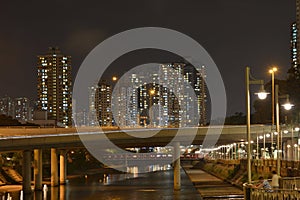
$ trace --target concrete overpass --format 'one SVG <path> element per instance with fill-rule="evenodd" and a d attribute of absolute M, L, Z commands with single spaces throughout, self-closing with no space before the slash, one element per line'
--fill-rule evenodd
<path fill-rule="evenodd" d="M 0 128 L 0 151 L 11 151 L 28 149 L 49 148 L 84 147 L 79 136 L 86 136 L 86 139 L 93 139 L 97 134 L 97 139 L 108 139 L 121 148 L 132 147 L 166 146 L 171 141 L 178 132 L 178 128 L 173 128 L 163 129 L 156 134 L 157 129 L 139 129 L 115 130 L 104 129 L 102 134 L 98 129 L 92 128 L 82 128 L 78 134 L 75 128 Z M 220 136 L 217 141 L 217 145 L 223 144 L 227 144 L 244 140 L 246 140 L 246 126 L 240 125 L 242 126 L 224 126 Z M 192 144 L 202 144 L 208 130 L 212 131 L 210 138 L 219 137 L 213 133 L 216 133 L 220 128 L 220 126 L 215 126 L 208 128 L 209 127 L 186 128 L 181 129 L 185 134 L 177 139 L 182 143 L 186 142 L 188 137 L 193 135 L 196 130 L 197 132 L 193 141 Z M 260 125 L 251 125 L 251 131 L 253 140 L 256 140 L 256 134 L 266 133 L 270 131 L 270 126 Z M 133 132 L 137 135 L 147 132 L 154 135 L 149 138 L 138 138 L 131 136 Z"/>

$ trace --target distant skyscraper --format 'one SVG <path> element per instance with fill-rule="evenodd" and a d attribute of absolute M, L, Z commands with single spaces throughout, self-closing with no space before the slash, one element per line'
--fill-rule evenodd
<path fill-rule="evenodd" d="M 135 127 L 139 125 L 139 121 L 138 100 L 138 91 L 137 89 L 141 83 L 140 84 L 140 79 L 135 75 L 137 74 L 131 74 L 125 81 L 124 85 L 120 84 L 114 88 L 114 95 L 112 98 L 113 103 L 112 106 L 114 116 L 114 120 L 117 126 L 122 126 Z"/>
<path fill-rule="evenodd" d="M 198 66 L 194 67 L 188 63 L 171 63 L 162 65 L 163 73 L 160 73 L 161 79 L 166 81 L 170 87 L 171 90 L 169 94 L 162 94 L 162 96 L 167 102 L 167 98 L 172 102 L 168 107 L 168 115 L 172 118 L 168 119 L 174 124 L 177 124 L 180 120 L 180 126 L 188 126 L 193 125 L 193 119 L 199 118 L 199 125 L 206 125 L 206 103 L 207 99 L 205 79 L 206 77 L 205 70 L 204 66 Z M 195 91 L 196 101 L 194 101 L 189 93 L 189 89 Z M 168 71 L 166 67 L 174 69 L 172 72 Z M 180 109 L 184 109 L 186 112 L 184 115 Z M 176 98 L 172 92 L 178 95 Z M 183 87 L 179 87 L 185 84 L 187 84 Z"/>
<path fill-rule="evenodd" d="M 291 27 L 291 61 L 291 65 L 292 65 L 289 71 L 289 74 L 295 78 L 298 79 L 300 79 L 299 59 L 298 46 L 299 46 L 297 42 L 298 40 L 298 33 L 297 24 L 295 23 L 293 23 Z"/>
<path fill-rule="evenodd" d="M 3 114 L 11 117 L 20 121 L 24 122 L 28 121 L 32 119 L 32 107 L 31 107 L 29 99 L 25 97 L 12 98 L 7 96 L 0 98 L 0 114 Z"/>
<path fill-rule="evenodd" d="M 14 103 L 11 97 L 7 96 L 0 98 L 0 114 L 2 114 L 13 117 L 14 115 Z"/>
<path fill-rule="evenodd" d="M 67 56 L 61 53 L 61 51 L 57 48 L 50 47 L 48 53 L 44 55 L 39 55 L 38 58 L 37 69 L 38 67 L 38 83 L 37 87 L 38 93 L 38 109 L 40 110 L 47 111 L 48 115 L 48 119 L 52 120 L 56 120 L 57 123 L 66 126 L 72 126 L 72 97 L 71 92 L 72 88 L 71 69 L 71 56 Z"/>
<path fill-rule="evenodd" d="M 88 88 L 89 94 L 89 103 L 88 120 L 89 124 L 86 125 L 91 126 L 95 126 L 97 124 L 96 121 L 97 119 L 95 103 L 96 103 L 96 99 L 95 96 L 96 98 L 97 85 L 93 86 L 92 86 Z"/>
<path fill-rule="evenodd" d="M 300 62 L 299 64 L 300 58 L 300 39 L 299 35 L 300 25 L 300 0 L 296 0 L 296 23 L 294 23 L 292 24 L 291 33 L 291 41 L 292 59 L 292 66 L 289 72 L 291 76 L 293 74 L 296 79 L 300 79 Z M 295 57 L 296 55 L 296 59 Z"/>
<path fill-rule="evenodd" d="M 300 0 L 296 0 L 296 25 L 299 31 L 300 21 Z"/>
<path fill-rule="evenodd" d="M 104 81 L 100 81 L 95 94 L 95 107 L 96 113 L 99 123 L 100 126 L 112 126 L 113 124 L 112 113 L 111 108 L 111 104 L 112 86 L 108 84 Z"/>
<path fill-rule="evenodd" d="M 197 112 L 192 112 L 190 117 L 195 117 L 192 115 L 200 115 L 199 118 L 199 125 L 206 125 L 207 121 L 206 105 L 207 101 L 206 85 L 205 78 L 206 78 L 205 67 L 203 66 L 199 66 L 195 67 L 189 64 L 186 64 L 183 69 L 183 73 L 184 77 L 186 83 L 189 83 L 192 87 L 195 93 L 197 98 L 197 102 L 191 102 L 195 108 L 196 108 Z"/>
<path fill-rule="evenodd" d="M 160 101 L 159 105 L 160 109 L 159 111 L 160 115 L 160 123 L 159 121 L 160 126 L 181 127 L 186 126 L 186 115 L 182 115 L 181 109 L 182 110 L 186 108 L 184 96 L 184 89 L 183 85 L 184 81 L 183 77 L 183 71 L 184 63 L 169 63 L 160 65 L 159 80 L 159 91 Z"/>
<path fill-rule="evenodd" d="M 14 101 L 14 118 L 18 120 L 25 121 L 31 120 L 32 118 L 32 108 L 30 106 L 30 102 L 28 98 L 24 97 L 20 98 L 15 98 Z"/>

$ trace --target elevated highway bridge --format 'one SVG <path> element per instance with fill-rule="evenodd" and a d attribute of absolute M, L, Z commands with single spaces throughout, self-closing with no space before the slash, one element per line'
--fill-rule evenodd
<path fill-rule="evenodd" d="M 81 128 L 78 134 L 75 128 L 0 128 L 0 151 L 10 151 L 41 148 L 61 148 L 84 147 L 79 136 L 87 136 L 84 138 L 94 140 L 96 135 L 98 140 L 104 140 L 108 138 L 113 143 L 122 148 L 133 147 L 142 147 L 165 146 L 171 142 L 178 132 L 178 128 L 169 128 L 158 131 L 158 129 L 133 129 L 117 130 L 103 129 L 103 132 L 99 132 L 99 129 L 91 128 Z M 195 136 L 192 142 L 193 145 L 202 144 L 207 134 L 208 129 L 211 131 L 208 139 L 214 139 L 220 137 L 216 141 L 216 145 L 227 144 L 246 140 L 246 126 L 240 125 L 242 126 L 224 126 L 223 128 L 220 126 L 188 128 L 184 128 L 180 129 L 184 134 L 177 139 L 183 144 L 185 143 L 190 136 Z M 256 139 L 257 133 L 260 134 L 270 131 L 270 126 L 260 125 L 251 125 L 251 134 L 254 141 Z M 131 135 L 140 135 L 145 133 L 146 132 L 154 136 L 147 138 L 140 138 L 134 137 Z M 219 134 L 220 128 L 222 128 L 220 136 Z"/>

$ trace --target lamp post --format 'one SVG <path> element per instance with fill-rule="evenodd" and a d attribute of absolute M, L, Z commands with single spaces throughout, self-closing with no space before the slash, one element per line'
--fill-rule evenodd
<path fill-rule="evenodd" d="M 152 99 L 154 94 L 155 94 L 155 90 L 153 89 L 152 88 L 149 92 L 150 96 L 149 101 L 149 121 L 150 127 L 153 127 L 153 107 L 152 103 L 153 103 Z"/>
<path fill-rule="evenodd" d="M 257 133 L 256 144 L 256 159 L 259 159 L 259 140 L 258 142 L 259 138 L 258 134 Z"/>
<path fill-rule="evenodd" d="M 281 155 L 282 149 L 280 143 L 281 145 L 280 137 L 281 139 L 280 133 L 282 136 L 282 133 L 280 131 L 279 112 L 279 98 L 284 97 L 286 97 L 287 98 L 286 103 L 282 105 L 286 110 L 290 110 L 294 105 L 289 102 L 289 95 L 279 96 L 279 86 L 277 85 L 275 85 L 275 96 L 276 114 L 276 132 L 278 133 L 277 138 L 277 174 L 280 175 L 280 165 Z"/>
<path fill-rule="evenodd" d="M 296 127 L 295 130 L 297 133 L 297 142 L 296 142 L 298 145 L 298 149 L 297 153 L 298 151 L 298 155 L 297 159 L 299 160 L 300 151 L 299 153 L 300 149 L 299 148 L 300 143 L 299 142 L 299 132 L 300 128 L 298 127 Z"/>
<path fill-rule="evenodd" d="M 246 133 L 247 131 L 247 143 L 248 141 L 247 150 L 247 167 L 248 183 L 250 184 L 252 180 L 251 177 L 251 141 L 250 122 L 250 114 L 251 116 L 250 109 L 250 84 L 260 84 L 261 86 L 260 92 L 258 93 L 257 93 L 259 98 L 261 99 L 265 99 L 267 97 L 267 93 L 265 91 L 263 87 L 263 80 L 250 80 L 250 67 L 246 67 L 245 75 L 246 83 L 246 107 L 247 119 L 246 117 L 247 128 Z"/>
<path fill-rule="evenodd" d="M 275 81 L 274 76 L 275 78 L 275 72 L 277 72 L 277 67 L 273 67 L 273 68 L 269 70 L 270 75 L 271 73 L 272 89 L 272 93 L 271 91 L 272 95 L 272 130 L 273 128 L 273 127 L 275 123 L 275 97 L 274 99 L 275 94 L 274 89 Z M 273 154 L 273 133 L 271 136 L 271 146 L 272 156 Z"/>

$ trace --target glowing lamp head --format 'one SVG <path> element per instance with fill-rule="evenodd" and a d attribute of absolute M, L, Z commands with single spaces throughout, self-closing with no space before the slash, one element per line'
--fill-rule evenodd
<path fill-rule="evenodd" d="M 271 74 L 276 72 L 278 70 L 277 67 L 273 67 L 273 68 L 269 70 L 269 74 L 270 72 Z"/>
<path fill-rule="evenodd" d="M 258 98 L 262 100 L 266 99 L 268 94 L 270 94 L 266 92 L 264 88 L 264 84 L 263 86 L 262 84 L 260 90 L 256 93 L 254 94 L 258 95 Z"/>
<path fill-rule="evenodd" d="M 295 131 L 299 131 L 300 129 L 298 126 L 297 128 L 296 126 Z"/>
<path fill-rule="evenodd" d="M 288 102 L 282 105 L 283 106 L 285 110 L 291 110 L 291 109 L 294 105 Z"/>
<path fill-rule="evenodd" d="M 260 92 L 258 93 L 257 94 L 259 99 L 263 100 L 267 98 L 268 93 L 264 92 Z"/>

